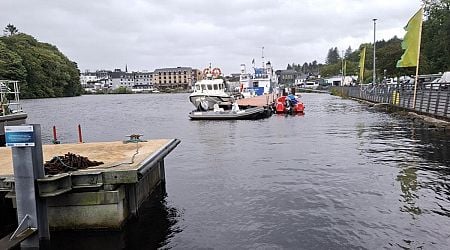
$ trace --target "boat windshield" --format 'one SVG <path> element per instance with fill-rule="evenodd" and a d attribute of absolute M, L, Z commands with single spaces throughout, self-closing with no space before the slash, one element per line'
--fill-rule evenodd
<path fill-rule="evenodd" d="M 214 90 L 218 90 L 219 88 L 217 84 L 214 84 Z"/>
<path fill-rule="evenodd" d="M 206 90 L 206 86 L 203 84 L 202 83 L 201 88 L 202 90 Z"/>
<path fill-rule="evenodd" d="M 196 85 L 196 90 L 198 90 L 199 91 L 201 87 L 199 86 L 201 85 Z"/>
<path fill-rule="evenodd" d="M 208 90 L 212 90 L 212 85 L 207 85 L 208 89 Z"/>

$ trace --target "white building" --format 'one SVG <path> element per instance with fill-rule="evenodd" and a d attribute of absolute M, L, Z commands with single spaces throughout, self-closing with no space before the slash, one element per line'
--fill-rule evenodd
<path fill-rule="evenodd" d="M 96 73 L 95 72 L 91 72 L 87 71 L 85 73 L 81 73 L 80 78 L 80 82 L 82 87 L 85 88 L 99 80 Z"/>

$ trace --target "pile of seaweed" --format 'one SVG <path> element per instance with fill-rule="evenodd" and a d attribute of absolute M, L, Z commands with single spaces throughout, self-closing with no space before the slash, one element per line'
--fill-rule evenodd
<path fill-rule="evenodd" d="M 78 155 L 69 152 L 63 156 L 57 156 L 53 157 L 50 161 L 46 161 L 44 165 L 45 173 L 47 175 L 53 175 L 81 169 L 85 169 L 89 167 L 96 166 L 103 164 L 103 162 L 91 161 L 86 157 Z"/>

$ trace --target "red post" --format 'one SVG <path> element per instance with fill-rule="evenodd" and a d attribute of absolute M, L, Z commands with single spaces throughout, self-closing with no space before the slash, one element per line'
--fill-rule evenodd
<path fill-rule="evenodd" d="M 83 143 L 82 137 L 82 133 L 81 126 L 82 125 L 78 124 L 78 131 L 79 139 L 79 143 Z"/>
<path fill-rule="evenodd" d="M 53 140 L 56 141 L 57 141 L 57 135 L 56 130 L 56 126 L 53 126 Z"/>
<path fill-rule="evenodd" d="M 56 126 L 53 126 L 53 138 L 52 143 L 55 144 L 60 144 L 60 143 L 57 139 Z"/>

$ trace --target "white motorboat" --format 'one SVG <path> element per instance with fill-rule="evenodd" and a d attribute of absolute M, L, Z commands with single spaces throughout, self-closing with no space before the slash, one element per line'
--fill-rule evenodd
<path fill-rule="evenodd" d="M 206 78 L 195 83 L 193 91 L 189 97 L 190 102 L 200 111 L 213 110 L 214 104 L 218 104 L 220 106 L 230 106 L 231 102 L 231 96 L 225 92 L 226 88 L 223 79 L 219 78 L 221 72 L 219 68 L 215 68 L 211 70 L 211 67 L 204 69 L 203 73 Z"/>
<path fill-rule="evenodd" d="M 270 94 L 277 86 L 278 81 L 276 75 L 270 62 L 265 63 L 264 59 L 264 55 L 262 55 L 262 67 L 260 68 L 255 66 L 254 58 L 252 62 L 253 68 L 252 72 L 248 73 L 245 64 L 241 64 L 240 81 L 240 85 L 241 93 L 245 98 L 256 95 Z"/>

